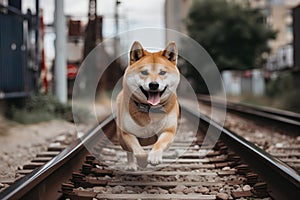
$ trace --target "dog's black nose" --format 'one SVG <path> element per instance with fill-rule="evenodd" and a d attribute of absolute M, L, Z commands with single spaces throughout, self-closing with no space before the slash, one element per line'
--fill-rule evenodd
<path fill-rule="evenodd" d="M 157 90 L 159 88 L 159 84 L 156 82 L 153 82 L 149 83 L 149 86 L 150 90 Z"/>

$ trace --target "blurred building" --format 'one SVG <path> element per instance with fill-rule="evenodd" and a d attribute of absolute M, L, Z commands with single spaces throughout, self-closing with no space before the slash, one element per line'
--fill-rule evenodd
<path fill-rule="evenodd" d="M 251 7 L 257 8 L 261 9 L 266 16 L 267 21 L 267 25 L 274 30 L 278 32 L 276 40 L 270 42 L 271 52 L 272 54 L 276 53 L 279 48 L 287 44 L 291 43 L 293 39 L 292 22 L 292 14 L 291 9 L 299 4 L 300 4 L 300 0 L 251 0 L 247 1 L 243 0 L 227 0 L 238 2 L 242 4 L 249 3 Z M 188 14 L 189 9 L 192 4 L 193 0 L 165 0 L 165 22 L 166 28 L 173 29 L 179 31 L 183 33 L 187 33 L 184 22 L 186 17 Z"/>
<path fill-rule="evenodd" d="M 264 94 L 265 90 L 265 82 L 263 70 L 258 69 L 254 69 L 254 70 L 241 71 L 235 70 L 226 70 L 222 72 L 222 77 L 225 89 L 227 95 L 233 96 L 246 95 L 261 96 Z"/>
<path fill-rule="evenodd" d="M 229 1 L 234 1 L 245 5 L 246 2 L 251 7 L 260 9 L 266 17 L 266 26 L 277 31 L 277 38 L 269 43 L 271 50 L 266 68 L 270 71 L 276 71 L 284 69 L 291 69 L 295 66 L 293 55 L 294 52 L 292 43 L 294 39 L 293 34 L 293 20 L 292 11 L 296 6 L 300 5 L 300 0 L 226 0 Z M 256 96 L 260 96 L 264 94 L 265 88 L 265 75 L 263 70 L 253 70 L 251 71 L 223 71 L 222 76 L 226 90 L 228 95 L 233 95 L 250 94 Z M 187 31 L 185 25 L 185 20 L 188 14 L 194 0 L 165 0 L 165 22 L 166 28 L 172 29 L 187 34 Z M 169 41 L 169 36 L 166 34 L 166 40 Z"/>
<path fill-rule="evenodd" d="M 274 71 L 286 69 L 290 69 L 294 67 L 293 48 L 292 44 L 294 40 L 293 33 L 293 8 L 300 4 L 300 0 L 248 0 L 249 4 L 254 8 L 258 8 L 262 10 L 266 17 L 266 25 L 273 30 L 277 31 L 276 39 L 269 41 L 269 45 L 271 49 L 270 55 L 269 55 L 266 68 L 270 71 Z M 244 0 L 234 0 L 236 1 L 245 2 Z"/>
<path fill-rule="evenodd" d="M 300 4 L 294 8 L 293 9 L 293 38 L 294 36 L 293 43 L 293 49 L 294 47 L 293 53 L 294 67 L 300 71 L 300 36 Z"/>
<path fill-rule="evenodd" d="M 277 36 L 276 40 L 270 41 L 271 53 L 272 54 L 276 54 L 278 50 L 280 50 L 282 46 L 292 43 L 293 39 L 293 35 L 292 24 L 293 23 L 292 16 L 292 8 L 299 4 L 300 2 L 299 0 L 256 0 L 254 1 L 249 1 L 251 2 L 251 6 L 254 7 L 262 9 L 267 18 L 267 25 L 272 29 L 277 31 Z"/>
<path fill-rule="evenodd" d="M 268 59 L 266 69 L 269 71 L 275 71 L 287 69 L 294 69 L 296 64 L 295 61 L 295 51 L 293 43 L 296 39 L 293 27 L 299 27 L 295 25 L 296 21 L 295 17 L 293 20 L 293 9 L 300 5 L 300 0 L 285 0 L 277 1 L 269 7 L 268 23 L 271 28 L 277 31 L 277 37 L 275 41 L 270 41 L 271 53 Z"/>
<path fill-rule="evenodd" d="M 267 67 L 270 71 L 279 70 L 286 68 L 291 68 L 294 66 L 293 57 L 293 46 L 292 44 L 294 39 L 293 36 L 293 23 L 292 10 L 300 4 L 300 0 L 226 0 L 237 2 L 241 4 L 249 4 L 251 7 L 260 9 L 266 17 L 266 25 L 277 32 L 277 36 L 275 40 L 270 41 L 269 44 L 271 51 L 268 60 Z M 165 0 L 165 24 L 166 28 L 172 29 L 183 33 L 188 34 L 185 25 L 185 19 L 194 0 Z M 166 40 L 169 41 L 170 36 L 166 35 Z"/>

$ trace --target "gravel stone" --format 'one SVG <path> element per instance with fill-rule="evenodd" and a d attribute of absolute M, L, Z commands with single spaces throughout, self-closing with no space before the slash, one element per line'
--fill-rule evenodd
<path fill-rule="evenodd" d="M 106 189 L 105 187 L 97 186 L 95 187 L 93 187 L 93 191 L 97 193 L 103 193 L 107 190 Z"/>
<path fill-rule="evenodd" d="M 233 189 L 236 189 L 241 188 L 239 187 L 241 186 L 237 185 L 232 186 L 235 188 Z"/>
<path fill-rule="evenodd" d="M 191 188 L 187 188 L 183 190 L 184 195 L 185 194 L 194 193 L 194 189 L 190 187 Z"/>
<path fill-rule="evenodd" d="M 186 181 L 191 182 L 197 182 L 201 180 L 201 177 L 199 176 L 195 176 L 189 175 L 191 176 L 187 176 L 185 177 Z"/>
<path fill-rule="evenodd" d="M 251 190 L 251 186 L 247 185 L 244 185 L 243 187 L 243 191 L 250 191 Z"/>
<path fill-rule="evenodd" d="M 254 143 L 259 147 L 271 154 L 279 152 L 290 152 L 288 151 L 279 149 L 282 147 L 292 146 L 295 145 L 295 146 L 299 145 L 300 136 L 297 137 L 289 135 L 289 131 L 283 127 L 281 128 L 269 126 L 266 126 L 262 124 L 257 123 L 254 121 L 241 117 L 227 111 L 226 116 L 226 120 L 224 126 L 225 127 L 233 131 L 240 136 L 246 138 L 250 142 Z M 201 112 L 209 117 L 211 114 L 211 110 L 210 106 L 201 103 Z M 216 114 L 215 121 L 220 122 L 222 118 L 219 118 Z M 219 113 L 219 111 L 216 112 Z"/>
<path fill-rule="evenodd" d="M 114 187 L 113 187 L 111 192 L 115 194 L 117 194 L 122 193 L 125 189 L 125 187 L 121 186 L 116 186 Z"/>
<path fill-rule="evenodd" d="M 227 166 L 222 168 L 223 171 L 227 171 L 231 169 L 231 168 Z"/>
<path fill-rule="evenodd" d="M 199 187 L 195 189 L 194 192 L 198 193 L 207 194 L 209 191 L 210 190 L 206 187 Z"/>
<path fill-rule="evenodd" d="M 169 194 L 169 191 L 161 188 L 158 188 L 159 193 L 164 194 Z"/>
<path fill-rule="evenodd" d="M 229 198 L 228 194 L 224 193 L 217 193 L 217 199 L 227 200 Z"/>
<path fill-rule="evenodd" d="M 156 189 L 151 189 L 147 191 L 149 192 L 147 193 L 152 194 L 158 194 L 160 192 Z"/>
<path fill-rule="evenodd" d="M 174 188 L 169 190 L 171 193 L 175 193 L 178 194 L 183 193 L 184 190 L 188 188 L 184 185 L 180 184 L 178 185 Z"/>
<path fill-rule="evenodd" d="M 55 142 L 63 142 L 68 138 L 64 135 L 60 135 L 55 138 Z"/>

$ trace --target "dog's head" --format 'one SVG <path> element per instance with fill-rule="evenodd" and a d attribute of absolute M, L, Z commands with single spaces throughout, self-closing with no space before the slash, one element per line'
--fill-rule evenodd
<path fill-rule="evenodd" d="M 133 95 L 135 99 L 142 103 L 146 103 L 154 106 L 167 101 L 170 96 L 175 93 L 180 79 L 180 75 L 177 66 L 177 61 L 178 51 L 175 42 L 169 43 L 165 49 L 161 51 L 152 53 L 145 50 L 140 43 L 136 41 L 133 44 L 130 51 L 130 66 L 126 69 L 123 83 L 123 87 L 129 90 L 130 95 Z"/>

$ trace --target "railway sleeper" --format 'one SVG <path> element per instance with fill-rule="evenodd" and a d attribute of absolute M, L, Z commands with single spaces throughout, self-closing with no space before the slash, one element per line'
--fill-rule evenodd
<path fill-rule="evenodd" d="M 62 184 L 61 191 L 65 199 L 128 199 L 126 200 L 135 199 L 198 199 L 227 199 L 232 198 L 234 199 L 243 197 L 248 198 L 260 198 L 269 197 L 266 183 L 261 180 L 258 174 L 252 172 L 249 166 L 243 163 L 240 157 L 238 156 L 222 143 L 218 142 L 212 151 L 203 158 L 196 157 L 198 149 L 189 150 L 173 163 L 169 160 L 156 167 L 134 172 L 128 172 L 112 168 L 102 160 L 98 161 L 94 156 L 90 155 L 87 156 L 84 164 L 79 172 L 74 172 L 69 182 Z M 110 157 L 115 157 L 115 159 L 109 159 L 111 163 L 117 164 L 120 160 L 117 153 L 118 149 L 110 152 Z M 102 157 L 100 152 L 97 156 L 108 159 L 107 154 L 108 150 L 104 150 L 106 156 Z M 101 148 L 97 146 L 97 151 L 101 152 Z M 125 156 L 121 156 L 121 159 L 125 160 Z"/>

